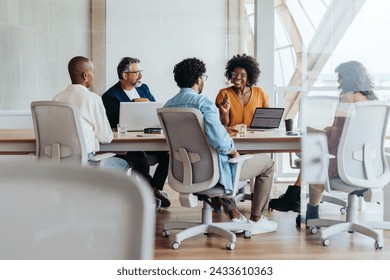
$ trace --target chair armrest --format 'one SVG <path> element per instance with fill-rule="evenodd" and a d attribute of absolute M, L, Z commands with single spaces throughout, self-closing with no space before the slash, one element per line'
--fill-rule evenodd
<path fill-rule="evenodd" d="M 228 162 L 231 163 L 235 164 L 241 162 L 242 162 L 253 157 L 252 155 L 240 155 L 240 156 L 233 158 L 229 159 Z"/>
<path fill-rule="evenodd" d="M 104 154 L 100 154 L 96 155 L 90 159 L 88 160 L 93 161 L 100 161 L 104 159 L 112 157 L 116 155 L 115 153 L 102 153 Z"/>
<path fill-rule="evenodd" d="M 244 162 L 249 159 L 253 157 L 252 155 L 240 155 L 240 156 L 233 158 L 229 159 L 228 162 L 234 164 L 233 179 L 233 192 L 228 196 L 225 197 L 233 197 L 233 199 L 236 195 L 239 187 L 239 178 L 241 171 L 241 167 Z"/>

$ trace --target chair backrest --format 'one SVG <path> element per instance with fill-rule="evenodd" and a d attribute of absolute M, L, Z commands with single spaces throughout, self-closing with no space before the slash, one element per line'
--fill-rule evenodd
<path fill-rule="evenodd" d="M 317 129 L 324 129 L 324 128 L 332 125 L 334 118 L 337 106 L 339 102 L 339 97 L 333 96 L 306 96 L 301 99 L 300 103 L 299 126 L 303 132 L 306 131 L 306 128 L 309 127 Z"/>
<path fill-rule="evenodd" d="M 0 250 L 0 259 L 24 259 L 28 260 L 37 259 L 43 260 L 60 259 L 66 260 L 97 259 L 107 260 L 122 259 L 152 259 L 154 255 L 155 213 L 153 195 L 146 181 L 138 181 L 121 173 L 87 167 L 56 165 L 45 163 L 28 163 L 12 162 L 0 160 L 0 223 L 1 227 Z"/>
<path fill-rule="evenodd" d="M 87 152 L 80 122 L 80 118 L 78 110 L 76 106 L 70 103 L 55 101 L 36 101 L 31 103 L 31 109 L 35 134 L 36 140 L 36 156 L 39 161 L 51 161 L 53 163 L 87 165 Z"/>
<path fill-rule="evenodd" d="M 301 159 L 302 161 L 301 166 L 302 180 L 303 184 L 328 184 L 328 170 L 329 160 L 327 140 L 325 134 L 321 133 L 311 133 L 303 135 L 301 142 L 302 155 Z"/>
<path fill-rule="evenodd" d="M 156 110 L 169 147 L 170 157 L 170 164 L 168 176 L 168 184 L 175 190 L 181 193 L 196 193 L 213 187 L 218 183 L 220 175 L 219 167 L 218 154 L 213 148 L 208 145 L 204 131 L 204 123 L 202 114 L 197 109 L 191 108 L 161 108 Z"/>
<path fill-rule="evenodd" d="M 348 184 L 368 188 L 375 188 L 382 187 L 390 181 L 390 172 L 386 160 L 385 149 L 385 139 L 390 109 L 390 103 L 381 101 L 368 101 L 364 102 L 353 103 L 348 106 L 348 112 L 341 135 L 337 155 L 338 171 L 341 179 Z"/>

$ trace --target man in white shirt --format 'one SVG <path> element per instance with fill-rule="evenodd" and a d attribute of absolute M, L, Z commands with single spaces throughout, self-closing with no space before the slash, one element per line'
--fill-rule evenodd
<path fill-rule="evenodd" d="M 76 56 L 69 61 L 68 68 L 72 84 L 68 86 L 65 90 L 57 94 L 53 99 L 55 101 L 69 102 L 77 106 L 79 111 L 81 125 L 89 158 L 93 157 L 95 153 L 100 150 L 99 143 L 110 143 L 113 138 L 113 134 L 110 125 L 106 116 L 106 111 L 100 96 L 88 90 L 88 88 L 92 85 L 94 77 L 94 65 L 89 59 L 81 56 Z M 125 160 L 115 157 L 105 159 L 101 163 L 102 168 L 117 169 L 127 171 L 129 167 Z M 93 166 L 95 163 L 91 161 L 87 161 L 89 165 Z"/>

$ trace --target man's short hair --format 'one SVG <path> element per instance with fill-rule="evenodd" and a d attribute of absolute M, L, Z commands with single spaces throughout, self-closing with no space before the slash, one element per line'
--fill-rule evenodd
<path fill-rule="evenodd" d="M 119 80 L 123 79 L 122 78 L 122 73 L 128 71 L 131 64 L 138 63 L 140 63 L 140 60 L 137 58 L 127 57 L 123 57 L 125 58 L 122 58 L 117 67 L 117 72 Z"/>
<path fill-rule="evenodd" d="M 206 66 L 204 62 L 196 58 L 186 58 L 174 66 L 173 74 L 174 72 L 174 78 L 179 88 L 190 88 L 197 82 L 198 78 L 202 76 L 206 71 Z"/>

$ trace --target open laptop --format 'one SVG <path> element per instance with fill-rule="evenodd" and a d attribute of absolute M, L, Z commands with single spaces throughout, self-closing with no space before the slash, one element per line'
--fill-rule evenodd
<path fill-rule="evenodd" d="M 157 102 L 120 102 L 119 123 L 123 124 L 127 124 L 127 131 L 142 131 L 146 128 L 161 128 L 157 114 L 156 109 L 163 107 L 163 103 Z"/>
<path fill-rule="evenodd" d="M 250 126 L 247 130 L 260 130 L 275 129 L 279 128 L 280 123 L 284 112 L 284 108 L 263 108 L 259 107 L 255 109 Z"/>

